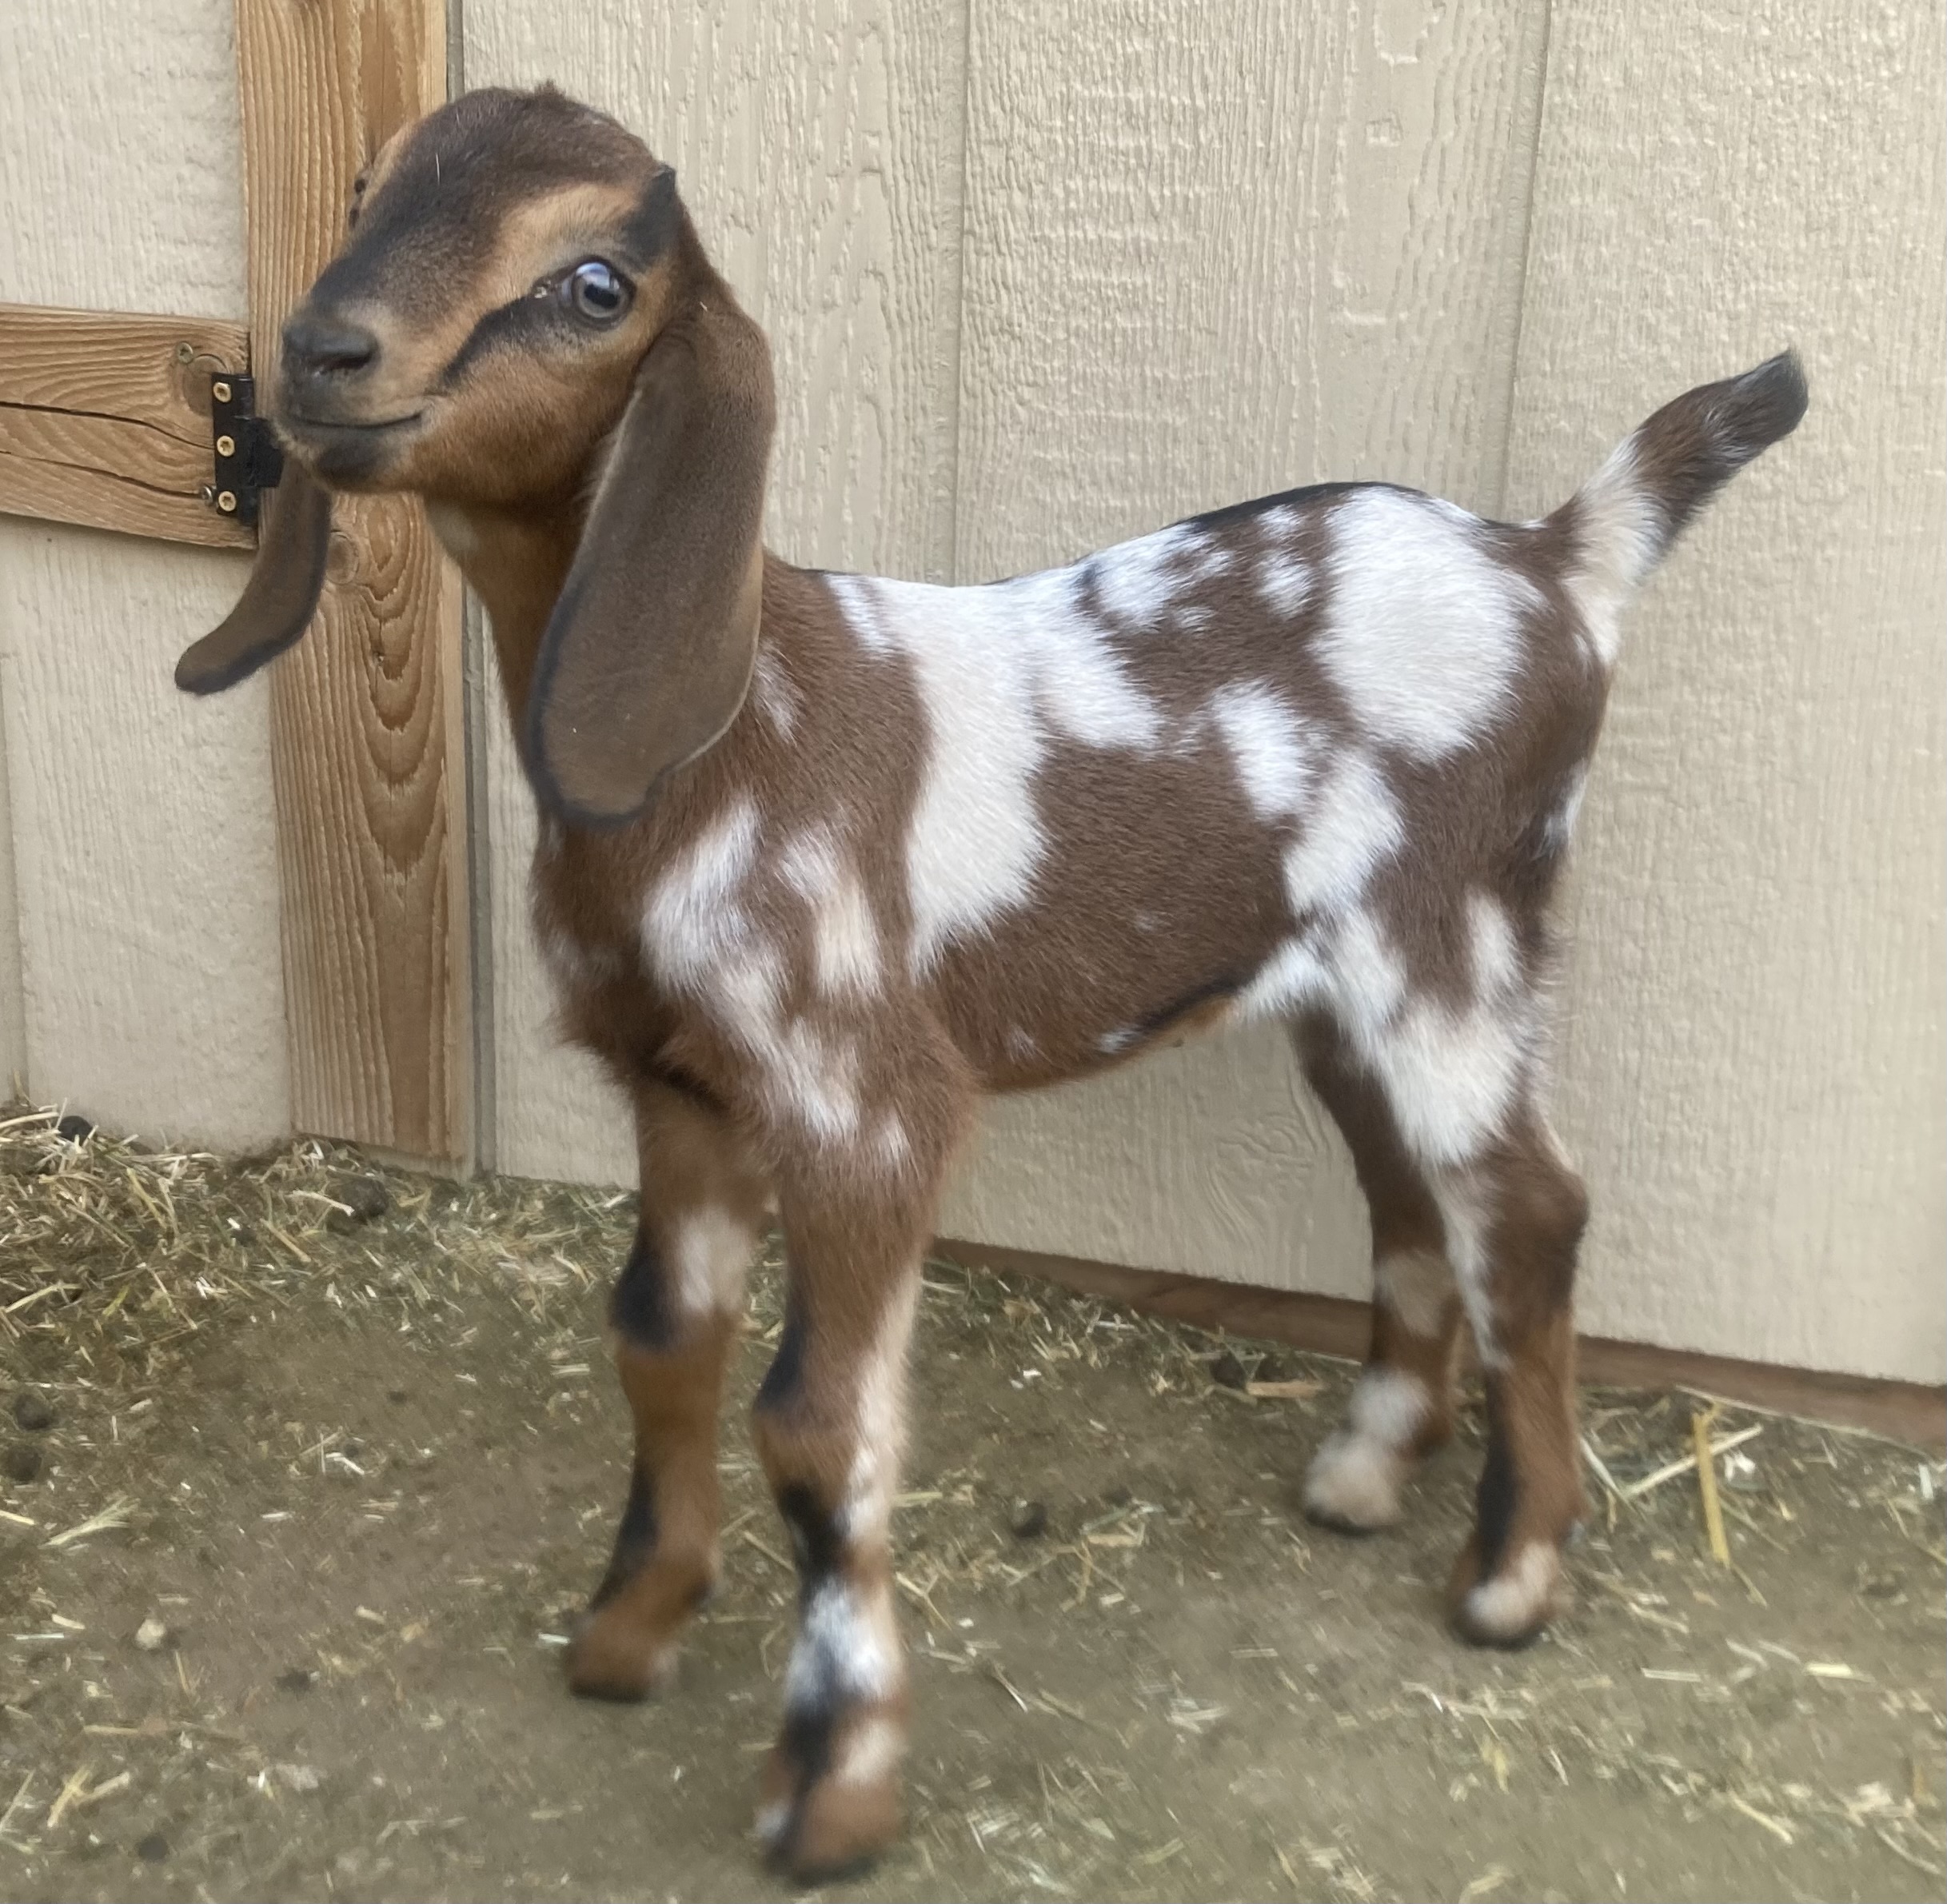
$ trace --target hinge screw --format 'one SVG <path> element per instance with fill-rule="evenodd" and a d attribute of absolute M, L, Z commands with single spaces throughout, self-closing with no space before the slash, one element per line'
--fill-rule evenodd
<path fill-rule="evenodd" d="M 217 401 L 228 402 L 232 399 L 232 386 L 226 381 L 218 380 L 212 384 L 212 394 Z"/>
<path fill-rule="evenodd" d="M 237 453 L 235 439 L 229 434 L 221 434 L 216 438 L 215 448 L 217 454 L 227 458 Z"/>
<path fill-rule="evenodd" d="M 233 491 L 225 489 L 218 493 L 216 500 L 218 510 L 226 513 L 234 513 L 237 508 L 237 498 Z"/>

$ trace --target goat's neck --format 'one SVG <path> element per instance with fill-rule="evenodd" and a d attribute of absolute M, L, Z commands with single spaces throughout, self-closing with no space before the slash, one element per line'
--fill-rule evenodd
<path fill-rule="evenodd" d="M 516 514 L 478 506 L 430 501 L 426 513 L 437 536 L 481 598 L 489 618 L 509 718 L 516 736 L 522 734 L 529 692 L 541 636 L 566 577 L 581 536 L 581 511 L 566 501 L 554 509 Z"/>

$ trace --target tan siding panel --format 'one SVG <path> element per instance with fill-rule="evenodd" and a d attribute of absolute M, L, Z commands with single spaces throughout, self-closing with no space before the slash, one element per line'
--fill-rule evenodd
<path fill-rule="evenodd" d="M 1943 652 L 1947 650 L 1947 391 L 1941 9 L 1797 0 L 1761 9 L 1701 9 L 1671 2 L 1645 18 L 1603 8 L 1559 9 L 1552 49 L 1512 440 L 1510 500 L 1524 509 L 1554 501 L 1618 433 L 1664 397 L 1795 341 L 1806 357 L 1813 407 L 1799 434 L 1738 481 L 1678 551 L 1634 613 L 1582 830 L 1562 1057 L 1561 1123 L 1595 1195 L 1582 1321 L 1588 1331 L 1738 1356 L 1939 1382 L 1944 1370 L 1942 1262 L 1947 1259 L 1947 1069 Z"/>
<path fill-rule="evenodd" d="M 1500 501 L 1528 178 L 1541 77 L 1540 6 L 1313 7 L 1266 3 L 1190 13 L 1155 0 L 1094 0 L 1055 10 L 1019 0 L 975 10 L 972 45 L 958 542 L 960 578 L 974 580 L 1069 556 L 1196 509 L 1311 480 L 1373 476 L 1416 483 L 1490 509 Z M 950 1199 L 943 1227 L 978 1240 L 1281 1286 L 1363 1293 L 1366 1223 L 1348 1164 L 1275 1030 L 1191 1048 L 1086 1086 L 991 1107 L 976 1163 Z"/>
<path fill-rule="evenodd" d="M 176 652 L 226 613 L 245 573 L 239 558 L 12 521 L 0 525 L 0 687 L 25 997 L 23 1035 L 31 1090 L 150 1135 L 216 1144 L 253 1144 L 285 1131 L 289 1116 L 265 697 L 260 683 L 211 703 L 192 703 L 170 683 Z M 71 6 L 0 6 L 0 294 L 10 301 L 241 319 L 245 300 L 237 102 L 230 8 L 195 0 L 149 0 L 137 8 L 78 0 Z M 0 1027 L 7 980 L 0 951 Z"/>
<path fill-rule="evenodd" d="M 26 1089 L 26 1027 L 22 990 L 12 808 L 5 745 L 6 720 L 4 675 L 0 675 L 0 1100 Z"/>
<path fill-rule="evenodd" d="M 29 1084 L 33 1094 L 148 1136 L 221 1146 L 250 1146 L 285 1132 L 289 1111 L 265 689 L 260 681 L 205 701 L 178 695 L 170 677 L 184 630 L 209 627 L 225 613 L 243 577 L 239 558 L 93 531 L 0 521 L 0 704 L 14 827 Z"/>

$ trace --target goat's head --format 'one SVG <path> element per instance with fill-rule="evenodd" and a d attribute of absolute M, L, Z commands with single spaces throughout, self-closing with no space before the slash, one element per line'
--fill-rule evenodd
<path fill-rule="evenodd" d="M 228 622 L 182 657 L 178 684 L 197 693 L 229 685 L 298 638 L 322 585 L 329 489 L 416 492 L 433 503 L 495 513 L 586 514 L 579 549 L 541 644 L 526 721 L 527 758 L 543 797 L 565 816 L 597 824 L 633 814 L 664 772 L 711 744 L 735 714 L 749 682 L 760 606 L 763 484 L 774 412 L 768 347 L 704 258 L 667 168 L 615 121 L 548 89 L 472 93 L 401 130 L 381 150 L 355 187 L 345 245 L 285 324 L 271 412 L 287 454 L 287 475 L 272 499 L 252 587 Z"/>

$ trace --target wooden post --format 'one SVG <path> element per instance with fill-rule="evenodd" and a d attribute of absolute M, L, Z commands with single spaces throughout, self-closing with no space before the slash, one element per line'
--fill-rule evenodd
<path fill-rule="evenodd" d="M 273 760 L 282 884 L 283 946 L 295 1127 L 429 1159 L 469 1161 L 471 1143 L 470 943 L 467 888 L 461 585 L 414 503 L 396 498 L 339 499 L 329 586 L 311 632 L 272 672 Z M 444 0 L 237 0 L 253 365 L 269 373 L 283 319 L 339 245 L 353 178 L 389 134 L 446 96 Z"/>

